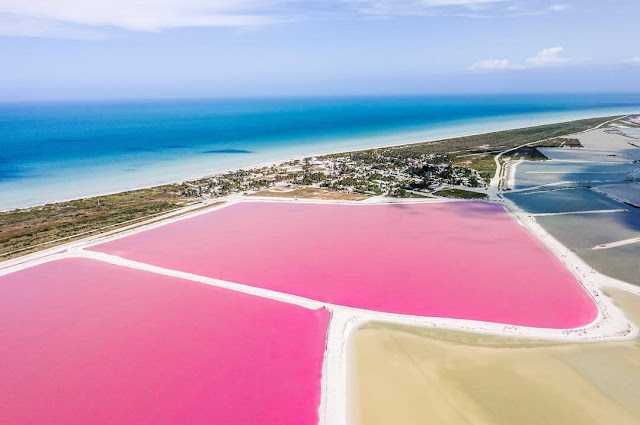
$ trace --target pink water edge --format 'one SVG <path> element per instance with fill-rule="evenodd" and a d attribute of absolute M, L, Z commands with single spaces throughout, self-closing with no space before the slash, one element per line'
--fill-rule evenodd
<path fill-rule="evenodd" d="M 591 323 L 597 316 L 597 307 L 576 279 L 546 247 L 498 205 L 482 202 L 368 205 L 267 202 L 243 202 L 234 205 L 96 246 L 95 250 L 159 266 L 296 295 L 339 305 L 392 313 L 477 320 L 545 328 L 572 328 Z"/>
<path fill-rule="evenodd" d="M 315 311 L 204 285 L 85 259 L 69 259 L 49 263 L 0 277 L 0 424 L 119 424 L 238 424 L 317 424 L 321 391 L 321 372 L 329 314 L 326 310 Z"/>

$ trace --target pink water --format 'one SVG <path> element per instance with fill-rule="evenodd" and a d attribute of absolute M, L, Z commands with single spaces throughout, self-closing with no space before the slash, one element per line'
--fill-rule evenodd
<path fill-rule="evenodd" d="M 373 205 L 355 205 L 247 202 L 238 204 L 97 246 L 96 250 L 159 266 L 274 290 L 340 305 L 394 313 L 478 320 L 546 328 L 571 328 L 591 323 L 597 316 L 596 306 L 571 273 L 532 235 L 508 215 L 502 207 L 482 202 Z"/>
<path fill-rule="evenodd" d="M 325 310 L 314 311 L 195 283 L 82 259 L 70 259 L 50 263 L 0 277 L 0 424 L 64 424 L 136 424 L 238 424 L 316 424 L 321 390 L 320 381 L 328 314 Z"/>

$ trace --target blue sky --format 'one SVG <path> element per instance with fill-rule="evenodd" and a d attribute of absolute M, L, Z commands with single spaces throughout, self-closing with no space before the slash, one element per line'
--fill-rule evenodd
<path fill-rule="evenodd" d="M 640 91 L 640 2 L 634 0 L 528 1 L 504 0 L 69 0 L 0 0 L 0 100 L 201 97 L 292 95 L 401 94 Z"/>

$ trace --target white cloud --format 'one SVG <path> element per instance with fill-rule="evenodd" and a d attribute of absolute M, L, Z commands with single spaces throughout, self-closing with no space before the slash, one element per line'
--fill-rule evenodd
<path fill-rule="evenodd" d="M 544 49 L 537 54 L 536 56 L 526 59 L 527 67 L 539 67 L 554 66 L 564 64 L 570 61 L 568 59 L 559 57 L 559 54 L 563 51 L 563 47 L 553 47 Z"/>
<path fill-rule="evenodd" d="M 290 0 L 0 0 L 0 35 L 85 38 L 91 38 L 103 36 L 113 29 L 122 29 L 134 31 L 160 31 L 173 28 L 204 26 L 253 27 L 301 19 L 328 7 L 339 12 L 384 15 L 427 15 L 433 9 L 454 7 L 466 10 L 475 10 L 487 5 L 511 1 L 509 0 Z"/>
<path fill-rule="evenodd" d="M 569 9 L 569 6 L 566 4 L 560 4 L 560 3 L 558 4 L 550 5 L 549 10 L 556 12 L 565 11 Z"/>
<path fill-rule="evenodd" d="M 104 33 L 100 31 L 82 26 L 68 25 L 57 21 L 12 16 L 0 15 L 0 35 L 26 37 L 68 38 L 73 39 L 100 39 L 105 37 Z"/>
<path fill-rule="evenodd" d="M 624 60 L 625 63 L 636 64 L 640 64 L 640 57 L 634 57 Z"/>
<path fill-rule="evenodd" d="M 420 9 L 437 7 L 458 6 L 473 8 L 489 4 L 508 2 L 510 0 L 345 0 L 355 3 L 359 3 L 368 4 L 374 7 L 386 8 L 390 9 L 394 8 L 403 9 Z"/>
<path fill-rule="evenodd" d="M 427 16 L 450 15 L 471 17 L 508 16 L 512 17 L 530 13 L 522 9 L 522 2 L 514 0 L 0 0 L 0 35 L 18 35 L 25 36 L 91 38 L 103 36 L 113 29 L 123 29 L 133 31 L 160 31 L 173 28 L 204 26 L 253 27 L 309 18 L 330 10 L 335 14 L 386 16 Z M 538 11 L 565 10 L 566 4 L 538 1 L 528 4 Z"/>
<path fill-rule="evenodd" d="M 543 67 L 556 66 L 568 63 L 570 59 L 560 57 L 559 54 L 563 51 L 563 47 L 551 47 L 540 51 L 537 55 L 529 58 L 525 60 L 525 64 L 518 64 L 512 63 L 507 59 L 496 59 L 484 60 L 473 63 L 468 69 L 473 70 L 481 70 L 504 69 L 517 70 Z"/>
<path fill-rule="evenodd" d="M 412 15 L 416 16 L 425 15 L 434 15 L 439 13 L 435 9 L 455 8 L 461 8 L 473 11 L 482 10 L 490 6 L 502 3 L 509 2 L 509 0 L 343 0 L 358 6 L 359 11 L 366 14 L 391 16 Z"/>
<path fill-rule="evenodd" d="M 555 3 L 550 5 L 543 2 L 532 1 L 527 3 L 521 2 L 515 2 L 509 5 L 505 10 L 509 12 L 508 16 L 515 17 L 525 17 L 542 16 L 551 13 L 561 12 L 569 10 L 570 6 L 565 3 Z"/>
<path fill-rule="evenodd" d="M 78 31 L 68 26 L 103 27 L 113 27 L 138 31 L 157 31 L 177 27 L 202 26 L 248 26 L 265 25 L 289 19 L 277 13 L 279 6 L 287 0 L 91 0 L 0 0 L 0 33 L 9 33 L 35 35 L 67 30 Z"/>
<path fill-rule="evenodd" d="M 471 17 L 494 17 L 499 16 L 508 17 L 539 16 L 554 12 L 569 10 L 569 5 L 565 3 L 555 3 L 549 4 L 549 1 L 542 1 L 490 0 L 343 0 L 344 2 L 354 4 L 360 13 L 382 16 L 404 16 L 451 15 Z"/>
<path fill-rule="evenodd" d="M 513 69 L 513 65 L 509 63 L 508 59 L 492 59 L 488 60 L 484 60 L 476 62 L 469 67 L 469 69 L 474 70 L 482 70 L 505 69 Z"/>

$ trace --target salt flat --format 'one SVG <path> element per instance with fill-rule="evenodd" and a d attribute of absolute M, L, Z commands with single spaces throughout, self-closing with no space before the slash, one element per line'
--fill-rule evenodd
<path fill-rule="evenodd" d="M 373 323 L 356 331 L 350 340 L 349 425 L 380 425 L 392 423 L 399 425 L 430 423 L 445 425 L 475 424 L 480 425 L 544 424 L 555 425 L 575 424 L 596 425 L 612 424 L 629 425 L 640 423 L 640 405 L 636 402 L 640 397 L 640 340 L 607 343 L 567 344 L 451 331 Z M 609 293 L 636 323 L 640 319 L 640 296 L 609 288 Z"/>

